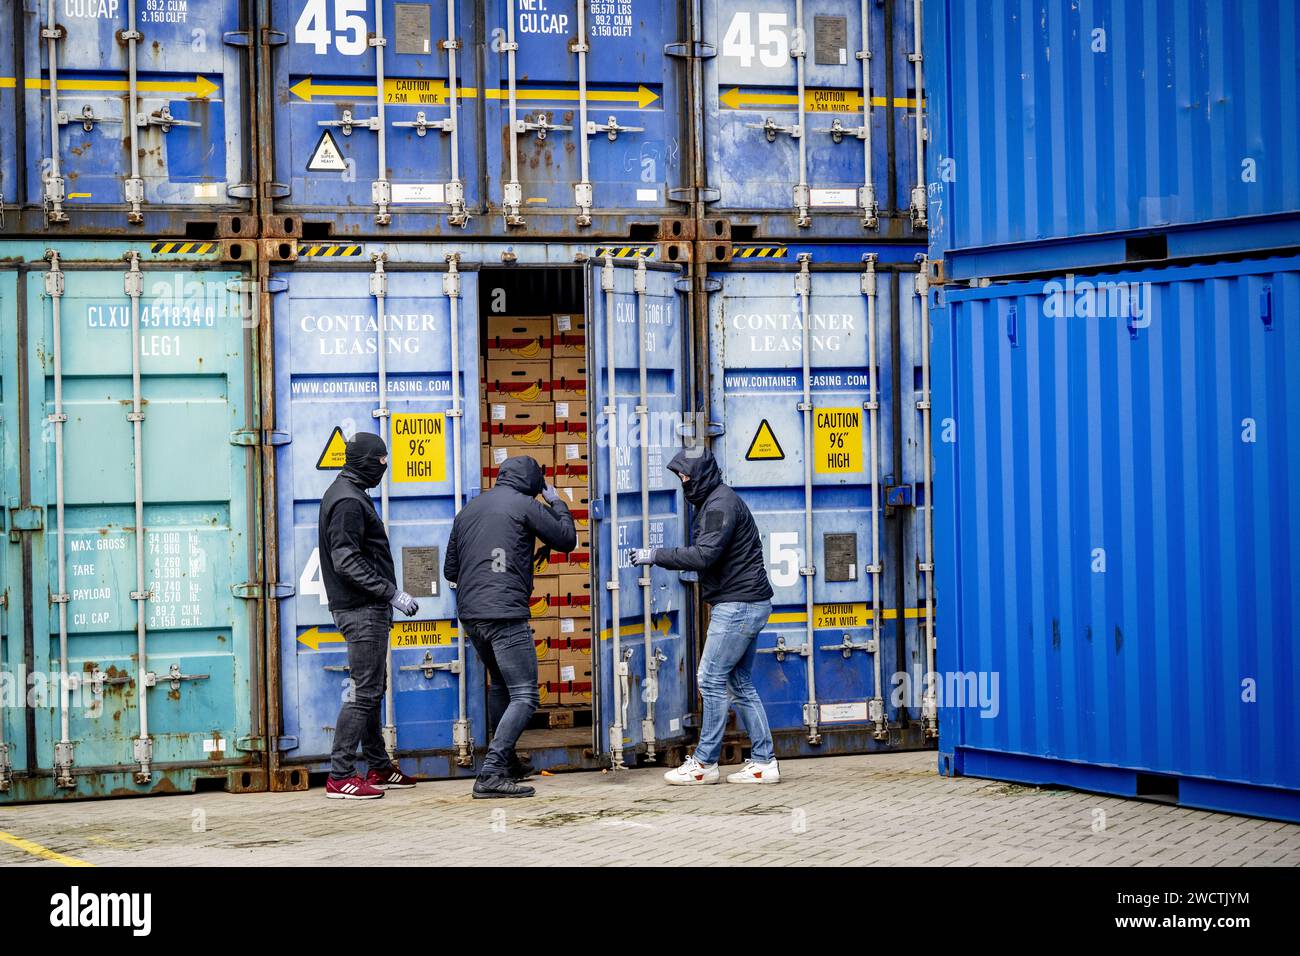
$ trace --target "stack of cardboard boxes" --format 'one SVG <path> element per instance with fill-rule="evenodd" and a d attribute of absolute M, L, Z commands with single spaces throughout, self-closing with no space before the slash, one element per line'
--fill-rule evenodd
<path fill-rule="evenodd" d="M 490 316 L 487 320 L 485 362 L 481 360 L 482 486 L 485 490 L 494 483 L 501 463 L 510 456 L 532 456 L 566 501 L 577 526 L 578 543 L 569 554 L 544 554 L 538 541 L 532 600 L 532 623 L 539 662 L 539 688 L 542 707 L 573 709 L 591 705 L 593 628 L 591 623 L 588 416 L 584 315 L 563 314 L 550 316 Z"/>

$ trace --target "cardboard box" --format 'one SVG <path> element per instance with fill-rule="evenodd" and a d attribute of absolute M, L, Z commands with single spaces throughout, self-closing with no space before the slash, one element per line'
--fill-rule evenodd
<path fill-rule="evenodd" d="M 592 676 L 591 657 L 576 651 L 563 651 L 556 662 L 558 675 L 558 702 L 560 706 L 589 706 L 592 702 Z"/>
<path fill-rule="evenodd" d="M 558 660 L 544 660 L 538 662 L 538 675 L 539 705 L 544 706 L 557 706 L 559 702 L 559 673 Z"/>
<path fill-rule="evenodd" d="M 554 409 L 553 403 L 527 403 L 507 401 L 491 403 L 482 427 L 491 444 L 499 447 L 516 446 L 535 447 L 553 445 Z"/>
<path fill-rule="evenodd" d="M 580 652 L 590 657 L 593 645 L 593 625 L 590 617 L 583 618 L 565 618 L 557 619 L 557 636 L 552 643 L 553 649 L 561 651 L 575 651 Z"/>
<path fill-rule="evenodd" d="M 535 619 L 540 618 L 551 618 L 559 616 L 558 595 L 558 586 L 559 576 L 547 578 L 534 578 L 533 590 L 530 601 L 530 616 Z"/>
<path fill-rule="evenodd" d="M 558 659 L 558 653 L 561 643 L 559 626 L 560 622 L 558 618 L 542 618 L 533 620 L 529 623 L 533 632 L 535 650 L 539 661 L 548 660 L 554 661 Z"/>
<path fill-rule="evenodd" d="M 585 355 L 586 329 L 586 317 L 582 314 L 557 314 L 552 317 L 551 346 L 553 357 L 580 357 Z"/>
<path fill-rule="evenodd" d="M 589 617 L 591 610 L 591 580 L 589 574 L 561 573 L 556 577 L 557 586 L 553 604 L 558 608 L 558 617 Z"/>
<path fill-rule="evenodd" d="M 551 398 L 556 401 L 586 400 L 587 380 L 586 359 L 582 357 L 566 357 L 551 360 Z M 491 376 L 491 363 L 489 363 L 489 379 Z"/>
<path fill-rule="evenodd" d="M 589 474 L 588 447 L 586 443 L 569 443 L 555 444 L 556 475 L 579 476 L 586 478 Z"/>
<path fill-rule="evenodd" d="M 480 446 L 480 462 L 481 488 L 485 489 L 489 488 L 491 484 L 491 480 L 489 476 L 491 468 L 491 460 L 490 449 L 488 445 L 484 444 Z"/>
<path fill-rule="evenodd" d="M 484 343 L 489 361 L 498 359 L 509 360 L 539 360 L 551 358 L 552 321 L 547 317 L 523 317 L 489 316 L 487 322 L 487 338 Z"/>
<path fill-rule="evenodd" d="M 486 394 L 490 401 L 506 401 L 533 402 L 550 400 L 552 370 L 550 360 L 532 361 L 515 359 L 487 361 Z"/>
<path fill-rule="evenodd" d="M 563 400 L 553 402 L 556 440 L 574 442 L 586 441 L 588 430 L 588 406 L 585 400 L 578 401 Z"/>
<path fill-rule="evenodd" d="M 590 495 L 589 488 L 586 484 L 577 486 L 556 486 L 557 491 L 568 507 L 575 523 L 575 527 L 581 532 L 586 529 L 589 533 L 590 521 Z"/>
<path fill-rule="evenodd" d="M 555 474 L 554 455 L 554 447 L 543 445 L 541 446 L 494 446 L 489 449 L 490 458 L 488 475 L 494 482 L 498 474 L 501 463 L 510 457 L 528 456 L 534 458 L 543 469 L 548 479 L 553 479 Z"/>
<path fill-rule="evenodd" d="M 588 473 L 578 473 L 576 470 L 572 471 L 566 469 L 556 474 L 553 483 L 556 488 L 569 487 L 587 489 L 590 483 Z"/>

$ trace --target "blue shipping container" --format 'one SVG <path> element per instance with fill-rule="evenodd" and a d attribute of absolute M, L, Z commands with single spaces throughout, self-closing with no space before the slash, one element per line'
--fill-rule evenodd
<path fill-rule="evenodd" d="M 1300 256 L 946 290 L 934 317 L 937 592 L 940 603 L 941 772 L 1058 784 L 1130 796 L 1154 794 L 1199 807 L 1300 821 L 1300 708 L 1294 690 L 1300 678 L 1300 462 L 1300 386 Z"/>
<path fill-rule="evenodd" d="M 222 264 L 220 243 L 64 243 L 47 255 L 44 245 L 8 243 L 0 283 L 4 482 L 9 538 L 4 550 L 3 657 L 0 661 L 0 800 L 20 801 L 189 791 L 210 778 L 235 791 L 265 788 L 260 747 L 263 673 L 256 467 L 250 444 L 255 443 L 255 307 L 243 266 Z"/>
<path fill-rule="evenodd" d="M 919 5 L 911 0 L 863 0 L 847 5 L 829 0 L 760 0 L 740 7 L 715 0 L 703 0 L 700 38 L 706 46 L 702 90 L 704 162 L 700 177 L 710 215 L 726 215 L 735 230 L 747 230 L 749 238 L 794 238 L 924 241 L 926 220 L 923 159 L 924 143 L 917 138 L 916 80 L 921 71 L 908 57 L 918 50 L 914 16 Z"/>
<path fill-rule="evenodd" d="M 931 0 L 925 4 L 927 71 L 932 92 L 930 168 L 933 259 L 944 258 L 948 278 L 1057 272 L 1084 266 L 1277 248 L 1300 243 L 1300 82 L 1300 16 L 1290 0 L 1115 3 L 1106 1 Z M 1140 235 L 1161 234 L 1154 244 Z"/>
<path fill-rule="evenodd" d="M 256 235 L 249 79 L 253 36 L 251 4 L 245 0 L 166 4 L 159 0 L 84 2 L 25 0 L 6 11 L 13 34 L 0 51 L 0 233 L 81 236 L 138 234 L 142 236 L 188 235 L 243 237 Z"/>

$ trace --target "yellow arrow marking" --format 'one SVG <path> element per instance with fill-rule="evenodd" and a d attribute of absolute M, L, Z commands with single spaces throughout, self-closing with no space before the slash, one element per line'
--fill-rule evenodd
<path fill-rule="evenodd" d="M 860 91 L 833 89 L 805 89 L 805 110 L 811 112 L 856 112 L 862 110 L 863 98 Z M 784 106 L 795 108 L 798 104 L 798 93 L 783 94 L 771 93 L 742 93 L 737 87 L 719 95 L 719 102 L 728 109 L 740 109 L 750 106 Z M 915 109 L 915 98 L 896 98 L 892 101 L 895 108 Z M 877 96 L 870 101 L 874 107 L 885 107 L 889 105 L 887 97 Z"/>
<path fill-rule="evenodd" d="M 385 80 L 385 103 L 438 105 L 447 103 L 449 91 L 444 80 L 390 78 Z M 310 102 L 316 97 L 328 96 L 360 99 L 375 98 L 377 85 L 318 83 L 309 76 L 290 88 L 290 92 L 303 101 Z M 645 108 L 659 99 L 658 95 L 643 85 L 636 90 L 588 90 L 587 99 L 591 102 L 635 102 L 638 108 Z M 580 92 L 576 89 L 532 88 L 516 88 L 516 99 L 528 100 L 577 101 Z M 482 92 L 472 87 L 460 87 L 456 93 L 460 99 L 474 99 L 481 95 L 487 100 L 509 100 L 509 91 L 505 89 L 488 89 Z"/>
<path fill-rule="evenodd" d="M 197 98 L 207 98 L 219 91 L 219 87 L 204 77 L 197 74 L 193 80 L 156 81 L 141 80 L 137 84 L 137 91 L 143 93 L 163 92 L 168 93 L 182 93 Z M 63 79 L 59 83 L 59 92 L 82 91 L 129 92 L 129 82 L 124 80 Z M 48 79 L 26 78 L 24 87 L 29 90 L 49 90 Z M 15 77 L 0 77 L 0 88 L 13 88 L 17 85 Z"/>
<path fill-rule="evenodd" d="M 671 629 L 668 615 L 662 615 L 652 622 L 652 629 L 662 635 L 667 635 Z M 644 634 L 644 624 L 639 622 L 625 625 L 620 628 L 620 635 L 624 637 Z M 612 636 L 612 629 L 605 629 L 600 632 L 600 640 L 609 640 Z"/>
<path fill-rule="evenodd" d="M 56 852 L 41 845 L 6 832 L 0 831 L 0 841 L 41 859 L 71 867 L 89 867 L 94 865 L 89 862 Z"/>
<path fill-rule="evenodd" d="M 390 631 L 390 645 L 394 648 L 449 645 L 456 637 L 458 632 L 454 622 L 450 620 L 408 621 L 394 622 Z M 298 635 L 297 641 L 313 650 L 319 650 L 322 645 L 343 644 L 345 640 L 341 632 L 312 627 Z"/>

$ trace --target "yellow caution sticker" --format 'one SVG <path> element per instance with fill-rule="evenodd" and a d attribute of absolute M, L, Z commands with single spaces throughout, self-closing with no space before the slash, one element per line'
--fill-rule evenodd
<path fill-rule="evenodd" d="M 445 415 L 440 414 L 397 414 L 392 417 L 391 477 L 395 483 L 429 482 L 443 482 L 446 478 L 446 458 Z"/>
<path fill-rule="evenodd" d="M 826 474 L 859 472 L 863 469 L 862 458 L 862 408 L 818 408 L 813 411 L 814 427 L 814 469 L 816 473 Z"/>
<path fill-rule="evenodd" d="M 345 463 L 345 452 L 346 440 L 339 426 L 335 426 L 326 442 L 316 465 L 317 470 L 337 470 L 342 469 Z"/>
<path fill-rule="evenodd" d="M 755 433 L 745 457 L 750 461 L 784 460 L 785 455 L 767 419 L 763 419 Z"/>
<path fill-rule="evenodd" d="M 451 620 L 435 620 L 431 621 L 410 621 L 394 622 L 390 630 L 390 643 L 393 648 L 404 648 L 426 646 L 447 646 L 454 641 L 458 633 L 455 622 Z M 319 650 L 322 645 L 343 645 L 346 641 L 341 633 L 334 629 L 325 630 L 319 627 L 311 627 L 300 633 L 297 639 L 299 643 L 314 650 Z"/>
<path fill-rule="evenodd" d="M 872 614 L 865 603 L 847 603 L 845 604 L 823 604 L 814 606 L 814 628 L 860 628 L 868 625 Z"/>

